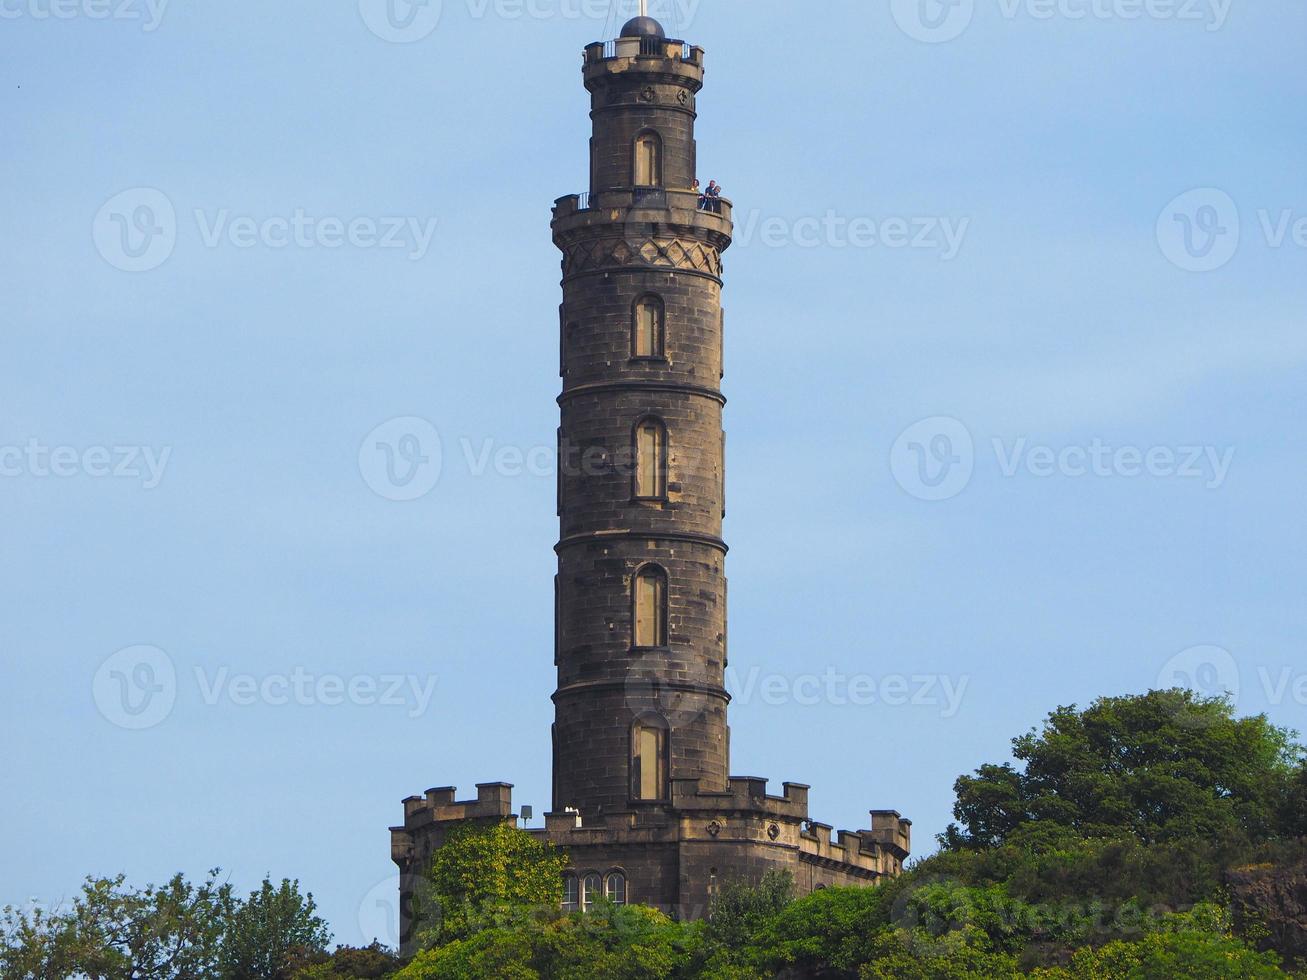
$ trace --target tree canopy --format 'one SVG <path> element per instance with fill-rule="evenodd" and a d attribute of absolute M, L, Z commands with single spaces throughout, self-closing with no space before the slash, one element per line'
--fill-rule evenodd
<path fill-rule="evenodd" d="M 517 916 L 539 910 L 557 909 L 562 899 L 562 875 L 568 859 L 560 850 L 505 822 L 486 825 L 468 824 L 454 830 L 437 852 L 430 873 L 431 895 L 425 903 L 420 902 L 414 911 L 423 919 L 420 928 L 426 942 L 446 943 L 465 938 L 507 916 Z"/>
<path fill-rule="evenodd" d="M 292 971 L 288 961 L 292 953 L 321 952 L 331 938 L 324 922 L 316 916 L 312 896 L 301 896 L 297 883 L 286 881 L 276 888 L 267 880 L 243 902 L 228 884 L 218 882 L 215 870 L 201 884 L 190 883 L 180 873 L 163 886 L 130 887 L 124 877 L 88 879 L 69 907 L 51 910 L 6 908 L 0 915 L 0 975 L 7 980 L 53 980 L 75 976 L 96 980 L 289 980 Z"/>
<path fill-rule="evenodd" d="M 1303 773 L 1302 751 L 1292 732 L 1272 726 L 1264 716 L 1238 718 L 1226 698 L 1204 698 L 1185 690 L 1167 690 L 1134 697 L 1101 698 L 1084 711 L 1062 706 L 1048 715 L 1043 727 L 1013 739 L 1013 753 L 1021 768 L 1010 763 L 985 765 L 956 781 L 955 823 L 940 839 L 946 848 L 993 848 L 1008 843 L 1052 843 L 1068 839 L 1132 837 L 1147 844 L 1205 837 L 1249 843 L 1303 833 L 1301 804 Z"/>

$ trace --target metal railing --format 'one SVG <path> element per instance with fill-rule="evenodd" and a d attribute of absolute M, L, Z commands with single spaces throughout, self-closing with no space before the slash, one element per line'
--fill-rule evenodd
<path fill-rule="evenodd" d="M 643 57 L 676 58 L 683 61 L 692 61 L 692 49 L 690 44 L 680 41 L 671 41 L 653 37 L 639 38 L 638 56 Z M 602 43 L 602 50 L 598 60 L 611 60 L 618 57 L 618 39 L 613 39 Z"/>
<path fill-rule="evenodd" d="M 579 212 L 600 208 L 630 208 L 695 210 L 724 217 L 728 222 L 733 217 L 733 203 L 727 198 L 709 198 L 692 190 L 674 190 L 652 187 L 636 187 L 632 188 L 611 188 L 596 193 L 584 192 L 574 195 L 576 201 L 575 210 Z M 560 202 L 571 199 L 563 197 Z"/>

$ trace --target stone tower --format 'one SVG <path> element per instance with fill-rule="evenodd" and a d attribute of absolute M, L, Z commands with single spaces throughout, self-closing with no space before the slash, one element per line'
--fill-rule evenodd
<path fill-rule="evenodd" d="M 674 779 L 694 779 L 723 790 L 729 776 L 725 686 L 726 642 L 723 446 L 721 256 L 731 242 L 730 204 L 701 209 L 694 183 L 696 100 L 704 81 L 703 51 L 665 40 L 657 23 L 647 18 L 629 24 L 621 40 L 587 47 L 583 75 L 591 96 L 590 189 L 587 196 L 562 198 L 554 209 L 553 238 L 563 254 L 562 371 L 559 515 L 554 810 L 572 807 L 589 814 L 667 802 Z"/>
<path fill-rule="evenodd" d="M 566 849 L 572 866 L 565 878 L 564 908 L 585 909 L 599 897 L 656 906 L 683 918 L 703 916 L 721 883 L 758 880 L 770 868 L 791 871 L 800 894 L 829 885 L 869 884 L 900 871 L 910 849 L 910 823 L 894 811 L 871 811 L 870 829 L 837 834 L 808 815 L 808 786 L 785 782 L 782 795 L 768 795 L 766 779 L 729 776 L 725 543 L 722 255 L 732 242 L 732 206 L 722 198 L 701 202 L 695 190 L 697 100 L 704 81 L 704 50 L 667 37 L 658 22 L 642 16 L 628 22 L 617 40 L 586 47 L 582 74 L 591 98 L 590 190 L 557 200 L 551 230 L 562 257 L 558 511 L 561 531 L 557 551 L 552 805 L 536 835 Z M 401 869 L 401 908 L 407 913 L 412 893 L 451 828 L 467 822 L 516 822 L 509 783 L 480 783 L 476 800 L 460 801 L 450 786 L 404 800 L 404 825 L 392 828 L 392 857 Z"/>

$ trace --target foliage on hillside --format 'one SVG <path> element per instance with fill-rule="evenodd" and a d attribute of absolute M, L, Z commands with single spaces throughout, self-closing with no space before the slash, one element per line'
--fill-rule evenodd
<path fill-rule="evenodd" d="M 1014 740 L 1015 765 L 987 765 L 957 781 L 956 823 L 941 837 L 941 852 L 918 862 L 905 876 L 873 889 L 826 889 L 794 901 L 789 876 L 772 873 L 758 887 L 725 886 L 705 923 L 677 923 L 650 907 L 598 905 L 586 914 L 560 911 L 564 855 L 509 825 L 465 826 L 440 850 L 429 875 L 419 953 L 405 965 L 385 948 L 324 950 L 329 938 L 312 902 L 293 882 L 264 885 L 243 901 L 213 875 L 197 886 L 178 876 L 163 887 L 133 890 L 118 879 L 90 881 L 69 909 L 52 912 L 6 910 L 0 918 L 0 976 L 12 980 L 88 977 L 97 980 L 458 980 L 492 977 L 508 980 L 821 980 L 999 980 L 1032 977 L 1042 980 L 1238 980 L 1307 975 L 1307 883 L 1307 765 L 1293 735 L 1257 718 L 1235 718 L 1230 705 L 1176 690 L 1056 709 L 1041 727 Z"/>
<path fill-rule="evenodd" d="M 424 952 L 397 976 L 402 980 L 499 976 L 524 979 L 585 977 L 759 980 L 771 977 L 889 978 L 995 978 L 1033 976 L 1049 980 L 1282 977 L 1291 974 L 1272 931 L 1243 909 L 1237 924 L 1226 891 L 1232 869 L 1255 862 L 1288 869 L 1307 862 L 1307 846 L 1301 842 L 1306 768 L 1294 735 L 1258 718 L 1235 718 L 1229 703 L 1177 690 L 1101 700 L 1083 711 L 1064 706 L 1012 744 L 1018 765 L 985 766 L 957 782 L 956 823 L 941 837 L 942 850 L 898 880 L 876 889 L 828 889 L 792 902 L 787 881 L 772 875 L 756 889 L 727 888 L 705 924 L 679 925 L 648 909 L 602 907 L 588 915 L 560 913 L 555 902 Z"/>
<path fill-rule="evenodd" d="M 1024 766 L 986 765 L 957 781 L 955 815 L 965 826 L 952 825 L 940 841 L 948 849 L 996 847 L 1006 843 L 1044 845 L 1065 840 L 1129 838 L 1146 844 L 1205 839 L 1246 845 L 1303 832 L 1303 750 L 1294 743 L 1295 734 L 1272 726 L 1263 715 L 1237 719 L 1225 698 L 1203 699 L 1186 690 L 1167 690 L 1134 697 L 1101 698 L 1085 711 L 1063 706 L 1049 715 L 1042 728 L 1013 739 L 1013 755 Z"/>
<path fill-rule="evenodd" d="M 100 980 L 289 980 L 291 956 L 322 951 L 331 936 L 317 914 L 312 895 L 301 895 L 297 882 L 284 881 L 277 887 L 265 878 L 260 888 L 242 901 L 228 884 L 219 884 L 216 870 L 198 885 L 178 874 L 164 886 L 128 887 L 123 876 L 110 879 L 88 879 L 69 907 L 52 910 L 5 908 L 0 915 L 0 976 L 8 980 L 55 980 L 72 977 Z"/>
<path fill-rule="evenodd" d="M 562 875 L 567 866 L 566 856 L 557 849 L 506 823 L 483 826 L 468 824 L 454 831 L 437 853 L 429 874 L 431 889 L 427 908 L 419 901 L 414 914 L 427 919 L 423 939 L 428 945 L 445 944 L 468 938 L 492 924 L 512 920 L 523 910 L 559 908 L 562 898 Z"/>

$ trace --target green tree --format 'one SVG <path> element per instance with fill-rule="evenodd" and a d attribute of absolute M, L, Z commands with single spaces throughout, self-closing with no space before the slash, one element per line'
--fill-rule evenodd
<path fill-rule="evenodd" d="M 301 895 L 298 881 L 283 880 L 279 886 L 274 886 L 266 876 L 259 889 L 251 893 L 246 901 L 234 905 L 229 916 L 221 950 L 221 976 L 226 980 L 285 980 L 292 975 L 291 959 L 294 954 L 323 953 L 332 938 L 326 923 L 317 915 L 313 895 Z"/>
<path fill-rule="evenodd" d="M 551 980 L 659 980 L 682 975 L 690 959 L 690 946 L 698 927 L 677 925 L 659 911 L 639 906 L 615 906 L 601 901 L 590 913 L 565 915 L 558 911 L 483 930 L 433 950 L 421 952 L 394 980 Z"/>
<path fill-rule="evenodd" d="M 945 848 L 989 848 L 1032 840 L 1051 843 L 1058 837 L 1101 838 L 1132 836 L 1146 843 L 1201 838 L 1252 842 L 1285 833 L 1285 801 L 1302 762 L 1302 749 L 1294 743 L 1295 734 L 1271 725 L 1264 716 L 1235 718 L 1230 701 L 1176 689 L 1137 696 L 1101 698 L 1085 711 L 1063 706 L 1050 714 L 1041 728 L 1013 740 L 1013 754 L 1021 765 L 986 765 L 956 782 L 955 824 L 940 838 Z"/>
<path fill-rule="evenodd" d="M 216 883 L 216 870 L 202 884 L 192 885 L 179 874 L 164 885 L 136 889 L 126 886 L 124 876 L 108 879 L 88 879 L 71 907 L 49 913 L 5 910 L 0 931 L 0 973 L 8 980 L 47 980 L 75 976 L 98 980 L 209 980 L 218 975 L 222 936 L 234 903 L 229 885 Z"/>
<path fill-rule="evenodd" d="M 16 980 L 41 980 L 72 975 L 75 971 L 75 956 L 77 939 L 71 917 L 57 911 L 49 912 L 39 907 L 24 909 L 6 907 L 0 914 L 0 977 Z"/>
<path fill-rule="evenodd" d="M 791 872 L 774 869 L 766 872 L 758 886 L 736 883 L 727 883 L 711 904 L 709 912 L 709 923 L 705 933 L 705 940 L 731 947 L 750 941 L 758 930 L 788 906 L 794 898 L 794 881 Z"/>
<path fill-rule="evenodd" d="M 859 980 L 1015 980 L 1023 976 L 1013 955 L 991 951 L 984 932 L 973 928 L 952 932 L 941 938 L 933 938 L 919 932 L 890 931 L 881 933 L 872 938 L 871 958 L 858 969 Z"/>
<path fill-rule="evenodd" d="M 1037 970 L 1031 975 L 1040 980 L 1169 980 L 1174 977 L 1189 980 L 1283 980 L 1290 975 L 1281 970 L 1274 955 L 1255 952 L 1233 937 L 1197 931 L 1184 931 L 1175 933 L 1156 933 L 1135 942 L 1116 941 L 1099 947 L 1086 947 L 1076 952 L 1068 968 Z"/>
<path fill-rule="evenodd" d="M 1287 790 L 1282 819 L 1283 835 L 1287 837 L 1307 838 L 1307 760 L 1304 760 L 1300 765 Z"/>
<path fill-rule="evenodd" d="M 400 961 L 391 950 L 374 941 L 370 946 L 362 948 L 340 947 L 333 953 L 298 951 L 290 956 L 290 977 L 294 980 L 376 980 L 390 976 L 400 968 Z"/>
<path fill-rule="evenodd" d="M 565 855 L 554 846 L 504 822 L 490 825 L 467 824 L 454 830 L 436 854 L 430 873 L 431 897 L 416 906 L 422 945 L 444 944 L 467 937 L 498 922 L 510 921 L 558 910 L 562 900 L 562 874 L 568 863 Z"/>
<path fill-rule="evenodd" d="M 826 968 L 850 973 L 873 957 L 872 946 L 887 928 L 890 918 L 887 904 L 893 894 L 884 886 L 873 888 L 830 888 L 817 891 L 785 905 L 756 926 L 745 941 L 710 947 L 714 968 L 729 966 L 748 968 L 760 977 L 771 977 L 784 970 L 814 973 Z"/>

